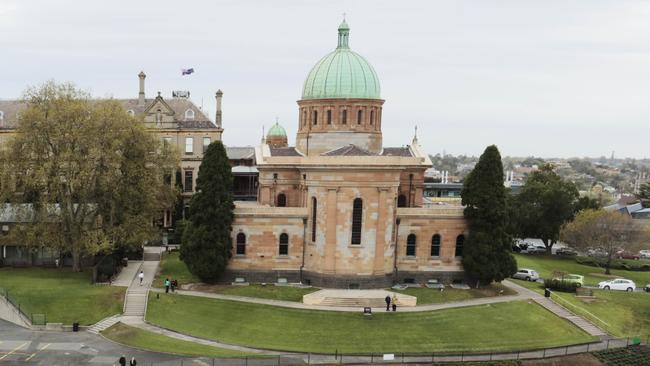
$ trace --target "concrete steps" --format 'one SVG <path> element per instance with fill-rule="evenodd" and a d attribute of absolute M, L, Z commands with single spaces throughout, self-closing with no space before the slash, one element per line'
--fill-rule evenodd
<path fill-rule="evenodd" d="M 602 337 L 608 334 L 590 322 L 582 317 L 578 316 L 574 314 L 564 307 L 547 298 L 535 298 L 534 300 L 539 304 L 556 315 L 566 319 L 589 334 L 595 336 Z"/>
<path fill-rule="evenodd" d="M 119 315 L 115 315 L 110 317 L 106 318 L 95 324 L 91 327 L 86 330 L 91 333 L 98 334 L 102 331 L 112 326 L 121 320 Z"/>

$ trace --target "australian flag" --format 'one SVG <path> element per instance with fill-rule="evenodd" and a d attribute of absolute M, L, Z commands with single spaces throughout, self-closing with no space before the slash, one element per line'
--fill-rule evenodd
<path fill-rule="evenodd" d="M 194 71 L 193 67 L 188 69 L 182 69 L 182 75 L 189 75 L 193 73 Z"/>

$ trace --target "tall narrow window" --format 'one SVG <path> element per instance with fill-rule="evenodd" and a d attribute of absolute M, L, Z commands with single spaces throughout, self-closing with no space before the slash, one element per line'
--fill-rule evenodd
<path fill-rule="evenodd" d="M 184 191 L 187 192 L 192 192 L 193 190 L 193 173 L 191 170 L 187 170 L 185 171 L 184 184 Z"/>
<path fill-rule="evenodd" d="M 370 113 L 370 125 L 373 125 L 374 123 L 374 110 L 371 110 Z"/>
<path fill-rule="evenodd" d="M 286 207 L 287 203 L 286 195 L 284 193 L 280 193 L 277 197 L 277 207 Z"/>
<path fill-rule="evenodd" d="M 416 254 L 416 235 L 414 234 L 409 234 L 407 238 L 406 253 L 407 256 L 415 256 Z"/>
<path fill-rule="evenodd" d="M 317 111 L 313 111 L 313 124 L 316 125 L 317 125 L 318 121 L 318 113 Z"/>
<path fill-rule="evenodd" d="M 190 155 L 193 154 L 193 137 L 186 137 L 185 140 L 185 153 L 186 155 Z"/>
<path fill-rule="evenodd" d="M 317 210 L 317 199 L 314 197 L 312 197 L 312 227 L 311 238 L 312 242 L 316 242 L 316 231 Z"/>
<path fill-rule="evenodd" d="M 406 196 L 402 194 L 401 193 L 398 197 L 398 204 L 397 202 L 398 207 L 406 207 Z"/>
<path fill-rule="evenodd" d="M 246 236 L 245 234 L 241 232 L 237 234 L 236 241 L 236 255 L 245 255 L 246 253 Z"/>
<path fill-rule="evenodd" d="M 352 222 L 352 229 L 351 244 L 361 244 L 362 217 L 363 207 L 363 203 L 361 198 L 357 198 L 353 201 Z"/>
<path fill-rule="evenodd" d="M 331 110 L 327 110 L 327 124 L 330 125 L 331 125 L 332 121 L 332 114 Z"/>
<path fill-rule="evenodd" d="M 345 110 L 342 110 L 342 113 L 341 118 L 342 124 L 347 124 L 347 110 L 343 109 Z"/>
<path fill-rule="evenodd" d="M 211 142 L 211 138 L 209 137 L 203 137 L 203 153 L 205 154 Z"/>
<path fill-rule="evenodd" d="M 440 255 L 441 236 L 439 234 L 435 234 L 432 238 L 431 247 L 431 256 L 434 257 L 439 257 Z"/>
<path fill-rule="evenodd" d="M 304 127 L 307 123 L 308 118 L 307 117 L 307 111 L 303 111 L 303 125 Z"/>
<path fill-rule="evenodd" d="M 456 239 L 455 254 L 456 257 L 461 257 L 463 252 L 463 247 L 465 238 L 464 235 L 460 234 L 462 235 L 458 235 Z"/>
<path fill-rule="evenodd" d="M 289 243 L 289 239 L 288 234 L 284 233 L 282 233 L 279 238 L 279 255 L 288 255 Z"/>
<path fill-rule="evenodd" d="M 360 125 L 362 121 L 362 117 L 363 113 L 362 110 L 359 110 L 357 116 L 357 124 Z"/>
<path fill-rule="evenodd" d="M 162 122 L 162 114 L 161 109 L 157 109 L 156 114 L 156 121 L 157 125 L 160 125 Z"/>

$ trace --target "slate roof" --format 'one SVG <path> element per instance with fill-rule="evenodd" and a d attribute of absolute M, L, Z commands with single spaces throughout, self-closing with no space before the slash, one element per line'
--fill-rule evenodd
<path fill-rule="evenodd" d="M 226 151 L 227 155 L 230 160 L 253 159 L 255 155 L 255 149 L 252 147 L 226 147 Z"/>
<path fill-rule="evenodd" d="M 174 113 L 173 117 L 179 128 L 184 129 L 197 129 L 218 128 L 205 114 L 202 110 L 195 105 L 191 100 L 184 98 L 171 98 L 162 100 L 171 108 Z M 17 121 L 17 115 L 20 110 L 25 108 L 25 104 L 19 100 L 0 100 L 0 111 L 3 112 L 3 118 L 0 122 L 0 129 L 14 129 Z M 145 106 L 138 106 L 138 98 L 131 99 L 116 99 L 123 107 L 126 111 L 133 110 L 136 115 L 141 114 L 152 104 L 157 100 L 151 98 L 145 99 Z M 189 109 L 194 110 L 194 118 L 190 120 L 185 120 L 185 112 Z"/>
<path fill-rule="evenodd" d="M 383 156 L 395 156 L 408 157 L 412 157 L 411 151 L 410 151 L 409 147 L 386 147 L 388 148 L 384 148 L 381 154 Z"/>
<path fill-rule="evenodd" d="M 271 156 L 303 156 L 294 148 L 296 147 L 281 147 L 273 148 L 275 147 L 270 147 Z"/>
<path fill-rule="evenodd" d="M 327 156 L 373 156 L 378 155 L 358 146 L 352 144 L 333 150 L 326 152 L 320 155 Z"/>

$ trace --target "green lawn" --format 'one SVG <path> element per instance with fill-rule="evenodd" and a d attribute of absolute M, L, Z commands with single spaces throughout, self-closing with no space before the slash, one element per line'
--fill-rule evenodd
<path fill-rule="evenodd" d="M 407 313 L 390 313 L 378 312 L 369 317 L 360 313 L 349 313 L 293 309 L 180 295 L 171 295 L 159 298 L 150 298 L 147 316 L 147 320 L 155 324 L 184 333 L 234 344 L 278 350 L 328 353 L 341 352 L 412 352 L 502 350 L 556 346 L 591 341 L 591 337 L 569 323 L 555 316 L 534 303 L 522 302 L 512 302 L 429 312 Z"/>
<path fill-rule="evenodd" d="M 60 269 L 33 267 L 27 268 L 10 268 L 0 268 L 0 288 L 8 289 L 10 296 L 19 302 L 22 309 L 27 313 L 46 314 L 46 322 L 55 322 L 67 324 L 78 322 L 82 325 L 90 325 L 110 315 L 121 313 L 126 288 L 101 285 L 92 285 L 90 273 L 86 272 L 79 273 L 71 272 L 68 268 Z"/>
<path fill-rule="evenodd" d="M 551 277 L 554 270 L 561 270 L 585 276 L 584 280 L 586 285 L 598 285 L 596 284 L 609 278 L 604 275 L 604 269 L 576 263 L 574 258 L 559 258 L 556 256 L 549 256 L 518 254 L 514 254 L 520 268 L 528 268 L 533 269 L 539 272 L 542 278 L 546 278 Z M 632 271 L 618 270 L 611 270 L 612 276 L 622 277 L 635 281 L 637 287 L 641 287 L 650 282 L 650 272 Z"/>
<path fill-rule="evenodd" d="M 311 293 L 320 290 L 319 288 L 298 288 L 289 286 L 261 285 L 250 285 L 248 286 L 224 286 L 218 288 L 213 292 L 228 295 L 232 295 L 257 298 L 280 300 L 287 301 L 302 302 L 303 295 Z"/>
<path fill-rule="evenodd" d="M 650 293 L 631 293 L 616 291 L 594 290 L 595 299 L 584 299 L 578 298 L 572 293 L 554 292 L 554 296 L 562 298 L 558 302 L 572 311 L 589 319 L 595 324 L 616 336 L 632 336 L 642 334 L 650 334 Z M 602 271 L 597 268 L 576 263 L 571 259 L 558 259 L 550 257 L 523 255 L 515 255 L 520 268 L 529 268 L 537 270 L 542 277 L 550 276 L 551 272 L 557 269 L 585 276 L 585 284 L 594 285 L 603 280 L 603 277 L 593 276 L 594 272 Z M 638 287 L 643 286 L 650 281 L 650 272 L 642 272 L 618 270 L 611 270 L 614 275 L 634 280 Z M 543 284 L 524 281 L 514 280 L 518 284 L 541 293 L 543 292 Z"/>
<path fill-rule="evenodd" d="M 260 356 L 259 354 L 247 353 L 204 345 L 188 341 L 184 341 L 125 325 L 120 322 L 101 332 L 105 337 L 121 344 L 132 347 L 156 352 L 169 353 L 194 357 L 205 357 L 222 358 L 229 357 Z"/>
<path fill-rule="evenodd" d="M 165 278 L 174 279 L 178 280 L 179 285 L 200 282 L 200 280 L 192 275 L 187 268 L 184 262 L 179 259 L 179 251 L 168 253 L 163 253 L 162 259 L 159 268 L 158 273 L 153 282 L 153 286 L 158 287 L 164 287 L 164 282 Z"/>
<path fill-rule="evenodd" d="M 485 297 L 498 296 L 500 291 L 504 291 L 500 295 L 509 295 L 516 294 L 516 292 L 504 286 L 497 284 L 495 284 L 490 286 L 478 289 L 473 288 L 468 290 L 449 288 L 445 288 L 443 292 L 436 289 L 430 289 L 425 287 L 421 288 L 409 288 L 402 290 L 389 289 L 387 290 L 417 297 L 417 304 L 419 305 L 434 304 L 467 300 Z"/>

